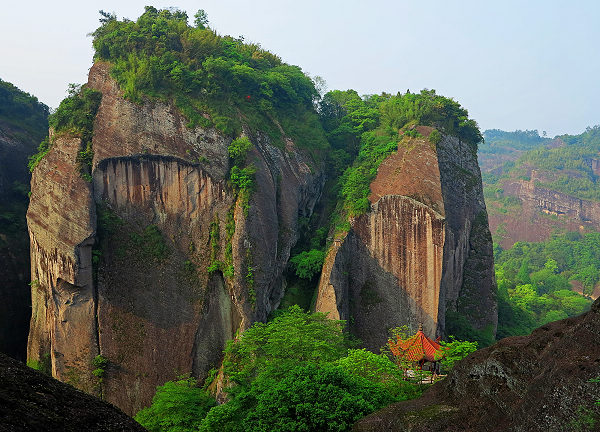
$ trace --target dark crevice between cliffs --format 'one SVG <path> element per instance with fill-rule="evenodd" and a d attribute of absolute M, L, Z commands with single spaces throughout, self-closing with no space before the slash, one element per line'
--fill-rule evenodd
<path fill-rule="evenodd" d="M 91 287 L 93 306 L 93 315 L 94 337 L 96 356 L 101 356 L 102 352 L 100 342 L 100 329 L 98 313 L 99 300 L 98 285 L 98 274 L 100 243 L 100 233 L 98 229 L 98 223 L 97 216 L 99 211 L 97 204 L 91 208 L 93 212 L 92 219 L 94 226 L 94 235 L 88 240 L 91 240 L 91 244 L 90 263 L 92 272 Z M 101 381 L 98 385 L 99 398 L 104 399 L 102 384 Z M 93 182 L 91 185 L 91 196 L 93 196 Z"/>
<path fill-rule="evenodd" d="M 239 327 L 240 318 L 228 292 L 222 271 L 216 271 L 210 276 L 207 286 L 207 290 L 203 307 L 203 314 L 197 325 L 192 351 L 192 374 L 201 381 L 206 378 L 211 367 L 217 368 L 221 363 L 223 359 L 222 353 L 225 347 L 226 341 L 233 338 L 235 329 Z"/>

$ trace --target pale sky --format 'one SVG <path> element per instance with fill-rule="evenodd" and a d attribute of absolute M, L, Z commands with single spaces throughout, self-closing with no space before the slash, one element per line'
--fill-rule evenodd
<path fill-rule="evenodd" d="M 0 78 L 34 95 L 51 107 L 56 107 L 65 94 L 69 82 L 84 83 L 92 60 L 91 38 L 85 36 L 98 27 L 99 9 L 117 13 L 118 18 L 137 19 L 147 3 L 159 8 L 173 6 L 186 11 L 191 18 L 200 7 L 207 12 L 210 26 L 222 34 L 243 35 L 247 41 L 257 42 L 289 63 L 297 65 L 311 75 L 319 75 L 327 81 L 329 90 L 354 88 L 361 94 L 402 91 L 431 88 L 460 102 L 483 129 L 535 129 L 547 131 L 549 136 L 565 133 L 580 133 L 588 126 L 600 124 L 600 1 L 512 0 L 485 1 L 435 0 L 386 1 L 330 0 L 221 0 L 152 2 L 148 0 L 58 1 L 0 0 Z"/>

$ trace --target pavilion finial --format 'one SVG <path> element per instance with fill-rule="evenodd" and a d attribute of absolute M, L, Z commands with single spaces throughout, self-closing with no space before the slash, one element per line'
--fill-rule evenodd
<path fill-rule="evenodd" d="M 419 327 L 418 330 L 422 332 L 423 331 L 423 327 L 422 323 L 419 323 Z"/>

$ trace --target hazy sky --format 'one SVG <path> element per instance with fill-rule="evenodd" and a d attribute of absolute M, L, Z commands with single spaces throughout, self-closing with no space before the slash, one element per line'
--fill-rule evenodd
<path fill-rule="evenodd" d="M 98 26 L 99 9 L 116 13 L 119 18 L 137 19 L 146 3 L 158 8 L 174 6 L 186 11 L 191 18 L 200 7 L 207 12 L 210 26 L 222 34 L 243 35 L 247 41 L 256 42 L 312 75 L 319 75 L 327 81 L 329 89 L 355 88 L 360 94 L 403 91 L 431 88 L 460 102 L 482 128 L 546 130 L 549 135 L 581 132 L 588 126 L 600 124 L 600 1 L 507 1 L 413 0 L 409 1 L 297 0 L 221 0 L 156 2 L 131 0 L 75 1 L 13 1 L 0 14 L 0 77 L 35 95 L 50 107 L 56 107 L 65 94 L 67 83 L 85 83 L 92 60 L 91 38 L 85 36 Z"/>

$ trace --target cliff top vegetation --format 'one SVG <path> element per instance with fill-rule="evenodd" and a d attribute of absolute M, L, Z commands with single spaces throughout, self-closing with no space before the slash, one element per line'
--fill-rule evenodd
<path fill-rule="evenodd" d="M 350 228 L 349 219 L 370 211 L 369 195 L 371 183 L 376 176 L 379 165 L 389 155 L 397 150 L 403 139 L 422 138 L 416 128 L 417 124 L 435 128 L 427 138 L 434 147 L 441 139 L 443 134 L 454 136 L 468 144 L 474 153 L 482 137 L 476 122 L 468 117 L 468 111 L 452 99 L 436 94 L 435 90 L 424 90 L 419 93 L 367 95 L 361 97 L 355 90 L 333 90 L 324 95 L 319 104 L 320 119 L 331 147 L 327 153 L 328 181 L 325 187 L 323 202 L 328 203 L 324 210 L 328 217 L 324 217 L 317 212 L 311 221 L 306 221 L 301 238 L 293 252 L 295 256 L 290 260 L 297 276 L 307 280 L 317 280 L 326 250 L 325 240 L 327 232 L 344 233 Z M 289 286 L 293 287 L 306 284 L 297 280 Z M 310 299 L 305 299 L 305 303 L 310 303 Z"/>
<path fill-rule="evenodd" d="M 471 146 L 475 152 L 478 144 L 483 138 L 476 122 L 468 117 L 468 111 L 453 99 L 436 94 L 435 90 L 424 89 L 419 93 L 369 95 L 362 98 L 353 90 L 341 91 L 332 91 L 326 94 L 320 103 L 320 115 L 327 137 L 333 148 L 331 165 L 341 172 L 345 161 L 354 161 L 352 165 L 343 171 L 340 181 L 340 194 L 343 202 L 342 209 L 352 217 L 368 210 L 369 185 L 375 177 L 380 163 L 391 153 L 397 149 L 399 143 L 405 136 L 417 137 L 416 125 L 431 126 L 438 130 L 429 138 L 434 146 L 441 137 L 439 131 L 445 134 L 457 137 Z"/>
<path fill-rule="evenodd" d="M 541 137 L 538 130 L 518 130 L 510 132 L 497 129 L 485 130 L 483 136 L 487 145 L 479 148 L 479 153 L 484 153 L 500 154 L 507 153 L 513 150 L 529 150 L 547 144 L 553 140 L 545 136 L 545 131 Z"/>
<path fill-rule="evenodd" d="M 189 121 L 189 126 L 213 126 L 231 136 L 239 135 L 244 124 L 252 130 L 268 133 L 276 144 L 282 142 L 283 135 L 291 137 L 299 146 L 313 150 L 324 149 L 328 147 L 314 108 L 318 93 L 313 82 L 299 67 L 286 64 L 277 56 L 261 48 L 259 44 L 245 43 L 243 37 L 222 36 L 208 26 L 206 14 L 200 10 L 196 15 L 195 26 L 189 26 L 186 12 L 173 9 L 159 10 L 149 5 L 136 21 L 119 20 L 113 15 L 102 12 L 101 26 L 92 34 L 96 60 L 108 61 L 113 65 L 112 74 L 122 89 L 125 97 L 139 103 L 144 96 L 151 99 L 172 100 Z"/>

